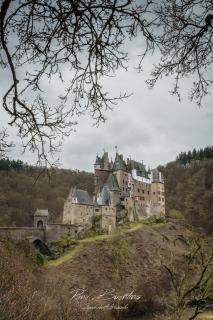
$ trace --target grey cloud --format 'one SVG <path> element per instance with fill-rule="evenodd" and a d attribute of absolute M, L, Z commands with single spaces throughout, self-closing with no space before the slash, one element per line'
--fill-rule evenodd
<path fill-rule="evenodd" d="M 144 82 L 148 75 L 151 69 L 153 58 L 147 59 L 144 66 L 144 73 L 139 75 L 133 67 L 138 63 L 137 54 L 140 52 L 138 44 L 131 46 L 131 55 L 133 59 L 128 72 L 123 71 L 119 71 L 116 78 L 105 79 L 104 84 L 111 95 L 119 95 L 120 92 L 134 92 L 134 95 L 124 102 L 119 102 L 118 106 L 112 111 L 107 111 L 105 116 L 109 119 L 97 128 L 92 126 L 92 122 L 87 115 L 80 118 L 76 133 L 72 133 L 70 137 L 65 140 L 60 159 L 62 166 L 69 168 L 92 170 L 96 153 L 102 154 L 103 150 L 109 151 L 110 156 L 114 156 L 115 152 L 114 146 L 117 145 L 120 152 L 126 157 L 130 156 L 137 160 L 144 160 L 145 164 L 155 166 L 174 160 L 179 152 L 193 148 L 200 148 L 212 144 L 212 127 L 213 122 L 212 103 L 212 95 L 206 98 L 204 104 L 204 108 L 199 109 L 195 104 L 189 103 L 185 97 L 181 103 L 178 102 L 177 98 L 170 95 L 168 91 L 171 87 L 171 78 L 165 79 L 159 82 L 154 90 L 148 90 Z M 59 83 L 55 78 L 50 86 L 47 82 L 45 85 L 47 91 L 46 96 L 50 103 L 56 103 L 57 99 L 58 90 L 63 90 L 63 84 Z M 20 145 L 11 153 L 11 157 L 20 158 L 24 161 L 35 162 L 35 157 L 30 153 L 20 156 Z M 1 75 L 0 98 L 7 85 L 7 79 Z M 8 121 L 8 117 L 3 113 L 1 114 L 0 127 Z M 186 79 L 183 83 L 183 87 L 190 87 L 191 79 Z M 71 75 L 68 69 L 65 74 L 66 80 L 69 81 Z M 15 130 L 10 130 L 13 138 L 17 142 Z"/>

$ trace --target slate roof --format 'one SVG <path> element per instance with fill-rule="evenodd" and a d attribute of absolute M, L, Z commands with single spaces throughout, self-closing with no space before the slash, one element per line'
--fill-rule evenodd
<path fill-rule="evenodd" d="M 123 156 L 118 154 L 117 152 L 116 155 L 114 163 L 113 170 L 122 170 L 126 171 L 126 165 L 124 159 L 123 161 Z"/>
<path fill-rule="evenodd" d="M 48 216 L 49 215 L 48 210 L 49 209 L 36 209 L 35 214 L 33 215 L 38 216 Z"/>
<path fill-rule="evenodd" d="M 95 165 L 100 165 L 101 167 L 102 163 L 102 160 L 97 154 L 96 158 Z"/>
<path fill-rule="evenodd" d="M 130 171 L 133 169 L 135 169 L 137 173 L 137 175 L 143 177 L 148 178 L 148 173 L 149 173 L 146 169 L 145 165 L 141 162 L 138 162 L 134 160 L 128 159 L 128 167 Z"/>
<path fill-rule="evenodd" d="M 72 192 L 72 197 L 76 197 L 79 204 L 83 204 L 92 205 L 93 203 L 90 197 L 88 192 L 84 190 L 78 189 L 74 189 L 73 194 Z"/>
<path fill-rule="evenodd" d="M 108 187 L 110 191 L 120 191 L 120 190 L 117 179 L 115 175 L 111 173 L 108 177 L 107 182 L 106 180 L 105 186 L 107 186 Z"/>
<path fill-rule="evenodd" d="M 102 205 L 109 205 L 110 197 L 110 193 L 109 188 L 108 186 L 104 186 L 101 192 L 101 199 L 99 204 Z"/>

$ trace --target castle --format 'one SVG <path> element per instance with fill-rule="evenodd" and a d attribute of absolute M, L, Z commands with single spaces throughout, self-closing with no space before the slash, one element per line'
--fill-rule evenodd
<path fill-rule="evenodd" d="M 87 191 L 72 188 L 64 205 L 61 223 L 49 223 L 49 213 L 47 209 L 37 209 L 34 215 L 34 227 L 0 227 L 0 238 L 11 239 L 15 241 L 19 241 L 25 239 L 32 241 L 44 241 L 49 242 L 60 239 L 61 235 L 66 235 L 74 237 L 93 227 L 96 227 L 109 233 L 113 231 L 117 225 L 127 222 L 137 222 L 154 215 L 161 217 L 165 217 L 165 206 L 164 183 L 162 173 L 156 169 L 152 170 L 147 170 L 143 163 L 135 161 L 130 159 L 124 160 L 123 155 L 116 153 L 115 160 L 109 162 L 108 153 L 105 151 L 102 157 L 97 156 L 94 166 L 94 180 L 95 188 L 93 200 L 90 197 Z"/>
<path fill-rule="evenodd" d="M 123 155 L 116 152 L 115 161 L 109 161 L 108 153 L 106 151 L 101 158 L 97 155 L 94 167 L 94 180 L 95 188 L 93 200 L 90 197 L 87 191 L 72 188 L 64 205 L 62 220 L 62 224 L 78 224 L 84 226 L 84 228 L 90 228 L 97 222 L 100 228 L 110 233 L 116 226 L 125 222 L 135 222 L 140 221 L 154 215 L 161 217 L 165 217 L 165 205 L 164 182 L 162 174 L 157 169 L 151 170 L 147 170 L 144 164 L 130 159 L 124 160 Z"/>

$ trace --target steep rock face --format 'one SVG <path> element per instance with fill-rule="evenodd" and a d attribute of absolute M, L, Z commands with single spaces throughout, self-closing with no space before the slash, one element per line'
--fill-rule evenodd
<path fill-rule="evenodd" d="M 100 241 L 86 244 L 83 250 L 76 255 L 73 259 L 53 269 L 49 269 L 43 272 L 42 276 L 48 284 L 61 289 L 58 291 L 64 295 L 68 301 L 77 300 L 72 296 L 76 293 L 82 292 L 89 297 L 87 303 L 102 305 L 118 303 L 117 299 L 113 295 L 121 296 L 132 293 L 140 296 L 140 299 L 136 301 L 130 297 L 118 302 L 122 305 L 128 304 L 128 312 L 132 309 L 142 312 L 150 311 L 161 310 L 160 299 L 163 295 L 168 294 L 171 288 L 169 276 L 162 265 L 162 261 L 168 263 L 172 260 L 174 265 L 181 268 L 183 260 L 183 256 L 187 253 L 188 249 L 187 241 L 192 237 L 192 233 L 185 228 L 168 223 L 168 224 L 156 227 L 144 226 L 139 230 L 122 235 L 118 235 L 108 241 Z M 96 319 L 105 319 L 102 312 L 96 310 Z M 105 310 L 106 315 L 106 319 L 114 318 L 113 312 Z M 84 300 L 79 302 L 81 306 L 85 304 Z"/>

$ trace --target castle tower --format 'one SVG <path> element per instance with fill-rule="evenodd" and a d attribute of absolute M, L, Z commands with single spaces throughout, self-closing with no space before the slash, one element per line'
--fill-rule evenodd
<path fill-rule="evenodd" d="M 113 172 L 117 179 L 119 187 L 121 191 L 121 196 L 123 197 L 128 195 L 129 194 L 128 181 L 128 176 L 127 167 L 122 154 L 119 155 L 116 151 L 116 154 L 113 168 Z"/>
<path fill-rule="evenodd" d="M 97 202 L 97 198 L 101 191 L 111 171 L 110 169 L 110 165 L 108 155 L 107 151 L 106 153 L 105 151 L 102 157 L 99 157 L 97 154 L 96 160 L 94 166 L 94 183 L 95 187 L 94 196 L 94 201 Z"/>
<path fill-rule="evenodd" d="M 41 229 L 46 227 L 46 225 L 48 222 L 49 218 L 49 214 L 48 209 L 37 209 L 34 214 L 34 227 L 37 228 Z"/>
<path fill-rule="evenodd" d="M 150 198 L 152 206 L 152 210 L 153 214 L 165 216 L 165 197 L 164 182 L 162 173 L 157 170 L 159 169 L 153 169 L 155 170 L 151 170 L 151 185 Z"/>

